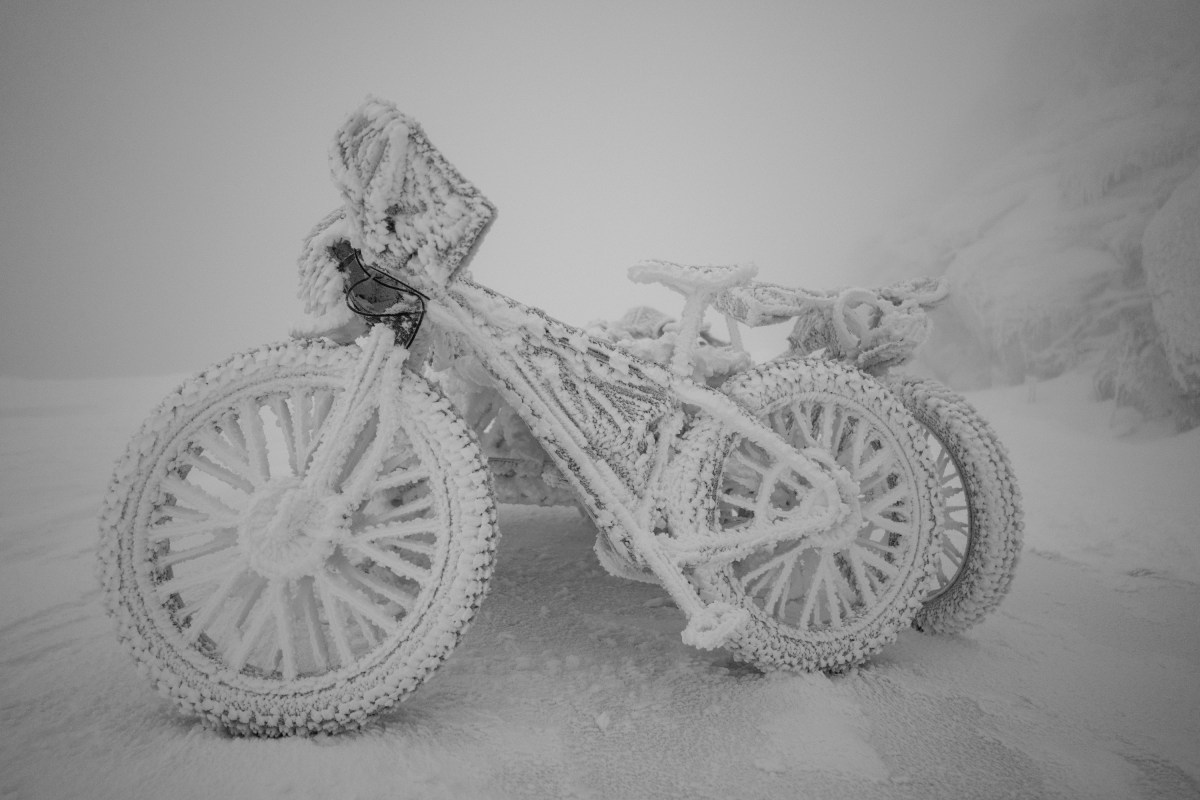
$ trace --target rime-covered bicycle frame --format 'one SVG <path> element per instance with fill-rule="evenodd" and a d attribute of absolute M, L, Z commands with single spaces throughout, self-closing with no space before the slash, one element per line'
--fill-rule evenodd
<path fill-rule="evenodd" d="M 306 244 L 309 294 L 348 299 L 353 316 L 330 304 L 302 338 L 242 353 L 186 382 L 151 415 L 118 464 L 101 519 L 101 576 L 120 633 L 153 682 L 185 709 L 238 733 L 277 735 L 354 727 L 411 691 L 449 654 L 482 600 L 493 559 L 496 502 L 475 435 L 444 396 L 432 367 L 485 380 L 516 410 L 556 469 L 546 477 L 569 488 L 597 525 L 601 560 L 612 573 L 658 582 L 688 619 L 682 639 L 700 648 L 727 646 L 759 668 L 841 669 L 864 661 L 912 621 L 933 572 L 931 541 L 940 518 L 932 467 L 918 424 L 888 390 L 860 370 L 818 359 L 791 360 L 748 371 L 717 391 L 692 377 L 693 349 L 704 312 L 715 296 L 751 280 L 753 269 L 644 262 L 629 271 L 635 282 L 660 282 L 685 295 L 680 343 L 666 366 L 648 361 L 473 282 L 463 270 L 495 210 L 429 143 L 420 127 L 389 104 L 371 99 L 339 129 L 331 161 L 344 206 L 325 220 Z"/>

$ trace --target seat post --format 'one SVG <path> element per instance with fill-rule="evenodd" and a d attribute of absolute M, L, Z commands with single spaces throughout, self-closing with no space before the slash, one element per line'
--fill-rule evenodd
<path fill-rule="evenodd" d="M 680 326 L 670 364 L 671 371 L 682 378 L 691 376 L 693 369 L 693 357 L 703 320 L 703 317 L 714 290 L 704 287 L 697 287 L 687 294 L 681 315 Z"/>
<path fill-rule="evenodd" d="M 670 365 L 671 372 L 681 377 L 690 377 L 693 369 L 693 356 L 705 312 L 715 293 L 749 282 L 758 271 L 753 264 L 729 266 L 692 266 L 662 261 L 650 260 L 638 263 L 629 269 L 629 279 L 639 283 L 660 283 L 683 295 L 685 300 L 680 322 L 680 328 Z"/>

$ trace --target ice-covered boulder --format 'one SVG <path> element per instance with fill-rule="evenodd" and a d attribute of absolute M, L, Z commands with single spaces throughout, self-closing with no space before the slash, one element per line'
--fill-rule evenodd
<path fill-rule="evenodd" d="M 1102 399 L 1112 398 L 1149 416 L 1174 418 L 1183 428 L 1195 424 L 1200 415 L 1200 176 L 1200 5 L 1190 0 L 1098 0 L 1090 4 L 1056 8 L 1014 41 L 1009 70 L 977 112 L 964 141 L 988 140 L 963 159 L 963 170 L 923 207 L 915 207 L 860 254 L 857 281 L 880 282 L 912 274 L 943 275 L 950 283 L 951 299 L 934 313 L 934 332 L 922 356 L 924 371 L 962 389 L 1048 378 L 1071 369 L 1092 369 Z"/>
<path fill-rule="evenodd" d="M 1164 205 L 1152 218 L 1145 231 L 1142 247 L 1143 265 L 1150 294 L 1154 317 L 1173 377 L 1187 394 L 1200 397 L 1200 168 L 1178 186 Z"/>

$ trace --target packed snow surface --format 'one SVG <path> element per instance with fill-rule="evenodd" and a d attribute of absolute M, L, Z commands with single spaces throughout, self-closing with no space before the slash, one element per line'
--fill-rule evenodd
<path fill-rule="evenodd" d="M 1200 534 L 1200 430 L 1168 437 L 1089 399 L 1089 379 L 1069 376 L 1047 383 L 968 394 L 1008 446 L 1026 499 L 1025 548 L 1011 593 L 998 612 L 962 637 L 931 637 L 908 631 L 866 667 L 841 676 L 756 673 L 733 663 L 722 651 L 697 651 L 679 642 L 684 619 L 657 587 L 610 578 L 595 560 L 591 525 L 571 508 L 502 507 L 498 567 L 480 616 L 446 664 L 410 699 L 357 734 L 280 740 L 232 739 L 180 715 L 138 676 L 102 610 L 95 576 L 96 516 L 113 461 L 140 420 L 177 381 L 169 378 L 82 382 L 0 379 L 0 739 L 0 797 L 47 798 L 343 797 L 348 798 L 785 798 L 1200 797 Z"/>

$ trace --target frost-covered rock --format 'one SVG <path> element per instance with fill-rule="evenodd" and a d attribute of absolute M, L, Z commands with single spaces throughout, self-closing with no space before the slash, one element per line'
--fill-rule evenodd
<path fill-rule="evenodd" d="M 1143 238 L 1143 263 L 1150 292 L 1154 318 L 1161 333 L 1161 341 L 1173 376 L 1185 393 L 1200 397 L 1200 305 L 1200 168 L 1176 189 L 1169 199 L 1150 221 Z"/>
<path fill-rule="evenodd" d="M 1134 374 L 1159 359 L 1154 348 L 1165 349 L 1177 380 L 1200 381 L 1200 353 L 1194 319 L 1196 283 L 1187 283 L 1183 263 L 1188 213 L 1194 238 L 1198 219 L 1193 190 L 1183 187 L 1200 165 L 1200 5 L 1182 0 L 1149 0 L 1137 3 L 1104 1 L 1050 11 L 1013 43 L 1010 67 L 1000 86 L 975 111 L 976 122 L 964 138 L 978 143 L 958 184 L 882 236 L 863 253 L 858 266 L 873 282 L 916 274 L 944 275 L 950 282 L 951 299 L 934 313 L 935 330 L 922 356 L 926 371 L 962 389 L 1048 378 L 1080 366 L 1098 370 L 1097 378 L 1109 381 L 1119 372 L 1133 380 L 1118 396 L 1146 395 L 1148 379 Z M 1141 405 L 1175 409 L 1178 398 L 1161 398 Z M 1164 272 L 1171 297 L 1164 302 L 1159 283 Z M 1117 364 L 1134 352 L 1137 363 Z"/>

